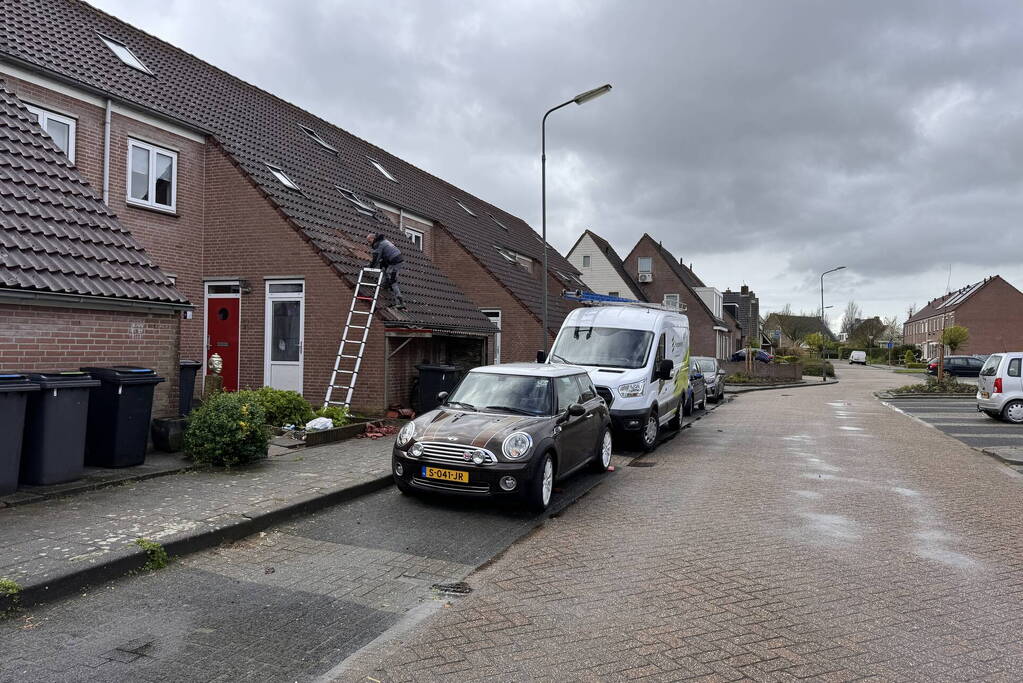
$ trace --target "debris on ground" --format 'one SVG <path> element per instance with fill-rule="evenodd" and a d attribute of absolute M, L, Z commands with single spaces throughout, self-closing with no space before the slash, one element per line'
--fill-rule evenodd
<path fill-rule="evenodd" d="M 376 423 L 367 423 L 366 428 L 364 433 L 357 436 L 356 438 L 380 439 L 381 438 L 395 435 L 399 431 L 398 427 Z"/>

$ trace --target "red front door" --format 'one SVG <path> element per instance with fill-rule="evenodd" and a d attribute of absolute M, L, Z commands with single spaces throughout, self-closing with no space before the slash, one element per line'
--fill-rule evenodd
<path fill-rule="evenodd" d="M 226 298 L 209 298 L 207 305 L 207 364 L 213 353 L 219 354 L 223 362 L 222 377 L 225 391 L 236 391 L 238 387 L 239 353 L 239 299 L 235 297 Z"/>

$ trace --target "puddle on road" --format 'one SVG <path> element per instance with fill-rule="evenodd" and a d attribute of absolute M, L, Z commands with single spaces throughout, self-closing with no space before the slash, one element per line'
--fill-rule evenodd
<path fill-rule="evenodd" d="M 961 569 L 972 569 L 980 565 L 976 560 L 960 553 L 942 548 L 925 546 L 926 547 L 917 550 L 916 554 L 922 557 L 936 561 L 946 565 Z"/>
<path fill-rule="evenodd" d="M 838 428 L 842 430 L 853 431 L 863 431 L 863 427 L 847 426 L 842 426 Z"/>
<path fill-rule="evenodd" d="M 907 497 L 916 497 L 920 495 L 917 491 L 911 489 L 900 487 L 893 487 L 892 490 L 894 492 Z"/>
<path fill-rule="evenodd" d="M 860 534 L 857 530 L 858 524 L 854 521 L 839 515 L 816 513 L 799 513 L 801 517 L 808 520 L 814 530 L 826 536 L 848 540 L 860 538 Z"/>
<path fill-rule="evenodd" d="M 823 498 L 823 494 L 816 492 L 805 490 L 797 490 L 793 492 L 798 496 L 802 498 L 810 499 L 814 500 Z"/>

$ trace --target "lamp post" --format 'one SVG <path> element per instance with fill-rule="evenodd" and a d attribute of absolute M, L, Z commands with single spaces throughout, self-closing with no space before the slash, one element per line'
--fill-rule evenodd
<path fill-rule="evenodd" d="M 825 309 L 824 302 L 824 276 L 830 273 L 838 271 L 847 268 L 844 266 L 840 266 L 826 271 L 822 273 L 820 278 L 821 284 L 821 316 L 822 328 L 821 333 L 823 337 L 826 329 L 826 326 L 824 314 Z M 826 382 L 826 366 L 824 363 L 824 359 L 822 358 L 822 382 Z M 822 347 L 822 355 L 823 357 L 823 345 Z"/>
<path fill-rule="evenodd" d="M 546 180 L 545 127 L 548 116 L 555 111 L 573 103 L 581 105 L 608 92 L 613 88 L 609 83 L 597 88 L 581 93 L 573 98 L 550 109 L 543 115 L 541 129 L 541 143 L 542 149 L 541 162 L 542 207 L 543 271 L 542 275 L 543 285 L 542 308 L 542 348 L 545 356 L 548 349 L 548 272 L 548 249 L 546 225 Z"/>

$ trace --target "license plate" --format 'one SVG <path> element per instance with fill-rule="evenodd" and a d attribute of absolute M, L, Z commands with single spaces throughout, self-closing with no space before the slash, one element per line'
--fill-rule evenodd
<path fill-rule="evenodd" d="M 990 398 L 990 393 L 986 391 L 982 391 L 981 393 L 981 397 L 985 399 Z"/>
<path fill-rule="evenodd" d="M 424 466 L 422 468 L 422 476 L 426 478 L 436 479 L 462 483 L 468 483 L 469 479 L 468 472 L 451 470 Z"/>

